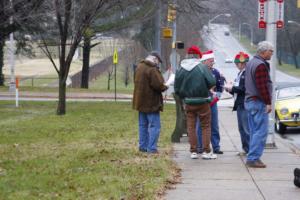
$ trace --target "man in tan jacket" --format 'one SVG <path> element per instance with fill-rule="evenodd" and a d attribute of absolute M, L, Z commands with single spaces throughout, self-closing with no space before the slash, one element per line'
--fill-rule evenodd
<path fill-rule="evenodd" d="M 160 123 L 160 113 L 163 109 L 163 101 L 162 92 L 167 90 L 168 86 L 164 85 L 164 80 L 159 69 L 159 63 L 162 63 L 162 60 L 157 52 L 152 52 L 143 60 L 139 63 L 135 73 L 134 85 L 133 104 L 133 109 L 139 111 L 139 151 L 143 152 L 154 153 L 158 152 L 157 148 L 157 144 L 159 137 L 161 124 Z"/>

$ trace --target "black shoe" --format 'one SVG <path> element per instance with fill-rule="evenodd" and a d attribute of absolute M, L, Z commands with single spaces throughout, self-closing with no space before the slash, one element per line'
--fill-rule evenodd
<path fill-rule="evenodd" d="M 216 154 L 223 154 L 223 151 L 219 150 L 214 150 L 213 153 Z"/>
<path fill-rule="evenodd" d="M 198 154 L 202 154 L 203 153 L 203 149 L 201 148 L 200 150 L 198 147 L 197 152 Z"/>
<path fill-rule="evenodd" d="M 295 175 L 294 180 L 294 185 L 298 187 L 300 187 L 300 169 L 299 168 L 295 168 L 294 171 L 294 177 Z"/>
<path fill-rule="evenodd" d="M 147 152 L 147 149 L 145 149 L 139 148 L 139 151 L 142 152 Z"/>

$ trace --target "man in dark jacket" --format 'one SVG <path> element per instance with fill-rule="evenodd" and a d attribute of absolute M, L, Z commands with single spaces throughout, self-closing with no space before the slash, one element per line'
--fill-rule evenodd
<path fill-rule="evenodd" d="M 247 64 L 246 68 L 245 77 L 245 86 L 246 90 L 245 101 L 245 108 L 248 113 L 248 119 L 250 132 L 250 136 L 249 151 L 247 155 L 247 161 L 246 163 L 248 167 L 259 168 L 265 168 L 266 166 L 261 160 L 268 133 L 268 113 L 270 113 L 272 109 L 271 105 L 272 99 L 272 82 L 270 76 L 270 67 L 267 61 L 271 59 L 273 52 L 273 45 L 267 41 L 263 41 L 258 44 L 257 53 Z"/>
<path fill-rule="evenodd" d="M 217 156 L 211 152 L 210 145 L 210 141 L 211 129 L 210 125 L 211 115 L 209 102 L 210 102 L 209 94 L 209 90 L 215 85 L 215 80 L 212 75 L 207 66 L 202 65 L 200 59 L 202 55 L 198 47 L 197 46 L 193 46 L 188 49 L 188 54 L 189 58 L 183 60 L 180 64 L 180 69 L 176 71 L 174 89 L 175 93 L 184 101 L 187 120 L 187 126 L 190 145 L 191 158 L 194 159 L 198 158 L 197 152 L 197 148 L 196 123 L 196 119 L 200 118 L 202 128 L 203 132 L 202 136 L 203 138 L 203 149 L 204 151 L 202 155 L 202 159 L 215 159 Z"/>
<path fill-rule="evenodd" d="M 203 57 L 201 58 L 202 64 L 206 65 L 210 70 L 216 82 L 216 87 L 210 90 L 210 95 L 213 99 L 211 103 L 210 102 L 211 114 L 211 142 L 214 154 L 223 154 L 223 151 L 221 151 L 220 146 L 220 139 L 219 125 L 218 112 L 218 108 L 217 103 L 220 98 L 223 91 L 223 87 L 224 85 L 225 79 L 221 74 L 215 67 L 214 69 L 215 58 L 214 54 L 212 50 L 203 53 Z M 199 128 L 199 123 L 197 123 L 196 127 L 198 139 L 198 151 L 201 152 L 202 150 L 202 131 L 200 126 Z"/>
<path fill-rule="evenodd" d="M 162 61 L 158 53 L 157 52 L 153 52 L 139 63 L 135 73 L 134 85 L 133 104 L 133 109 L 138 110 L 139 112 L 139 151 L 143 152 L 156 153 L 158 152 L 157 148 L 157 144 L 159 137 L 161 125 L 160 122 L 160 111 L 163 111 L 163 101 L 162 92 L 169 88 L 164 84 L 164 80 L 159 70 L 159 65 Z"/>
<path fill-rule="evenodd" d="M 227 83 L 229 84 L 225 86 L 226 91 L 230 92 L 234 97 L 234 104 L 233 111 L 237 111 L 237 115 L 238 125 L 239 130 L 241 139 L 242 149 L 245 151 L 240 153 L 240 154 L 244 155 L 248 153 L 249 147 L 249 131 L 248 118 L 248 114 L 244 107 L 245 91 L 245 70 L 246 64 L 249 60 L 249 56 L 246 54 L 242 52 L 241 52 L 235 56 L 234 62 L 236 65 L 239 71 L 238 75 L 233 84 L 231 83 Z"/>

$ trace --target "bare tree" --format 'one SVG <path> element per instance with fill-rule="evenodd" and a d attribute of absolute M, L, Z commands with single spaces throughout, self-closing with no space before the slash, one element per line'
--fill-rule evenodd
<path fill-rule="evenodd" d="M 66 82 L 69 72 L 73 56 L 81 40 L 84 33 L 98 14 L 104 11 L 111 9 L 118 4 L 119 0 L 55 0 L 45 2 L 44 8 L 48 10 L 48 22 L 52 17 L 52 25 L 53 33 L 50 38 L 45 36 L 47 34 L 40 34 L 42 42 L 41 48 L 50 60 L 54 67 L 59 77 L 59 96 L 57 110 L 57 115 L 62 115 L 66 113 Z M 49 43 L 55 43 L 58 47 L 59 61 L 57 65 L 52 54 L 49 50 Z M 49 30 L 49 23 L 44 22 L 43 25 L 44 30 Z"/>
<path fill-rule="evenodd" d="M 119 33 L 126 28 L 127 30 L 131 27 L 144 21 L 149 19 L 149 18 L 153 17 L 156 6 L 152 0 L 129 0 L 127 1 L 119 1 L 117 5 L 111 10 L 107 10 L 104 12 L 97 15 L 94 23 L 90 25 L 89 29 L 92 31 L 84 35 L 84 43 L 83 54 L 82 77 L 81 88 L 88 88 L 89 82 L 89 57 L 91 48 L 95 46 L 92 42 L 92 38 L 96 33 L 101 34 L 106 34 L 104 33 L 113 34 Z M 107 74 L 110 75 L 110 73 Z"/>
<path fill-rule="evenodd" d="M 4 65 L 4 51 L 5 41 L 10 33 L 17 31 L 29 31 L 32 27 L 34 23 L 33 22 L 39 15 L 39 10 L 44 0 L 1 0 L 0 3 L 0 86 L 4 85 L 3 67 Z M 17 46 L 22 47 L 22 43 Z M 21 43 L 25 41 L 20 41 Z"/>

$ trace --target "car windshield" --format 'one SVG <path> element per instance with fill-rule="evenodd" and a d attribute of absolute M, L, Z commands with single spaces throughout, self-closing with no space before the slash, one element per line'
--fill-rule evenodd
<path fill-rule="evenodd" d="M 300 86 L 295 86 L 297 87 L 289 87 L 280 89 L 278 93 L 278 99 L 292 98 L 298 96 L 300 96 Z"/>

